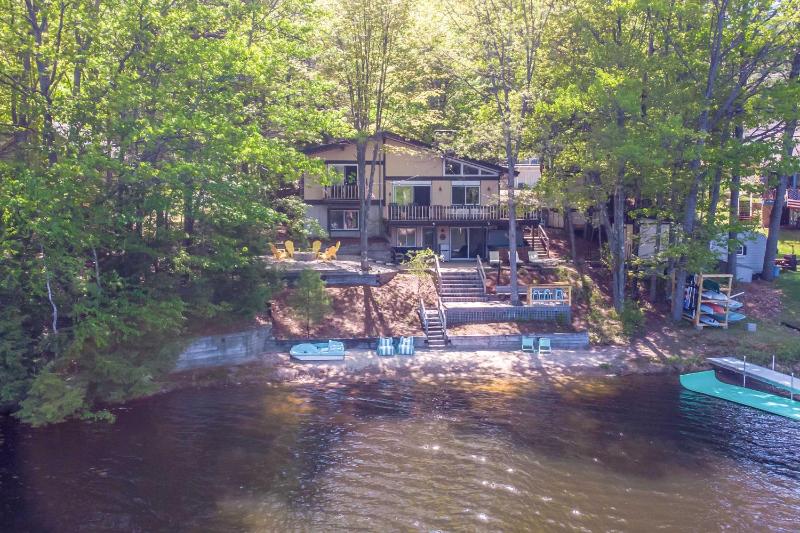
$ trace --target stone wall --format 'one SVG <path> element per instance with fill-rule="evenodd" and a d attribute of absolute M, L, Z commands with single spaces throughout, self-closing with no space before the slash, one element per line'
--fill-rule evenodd
<path fill-rule="evenodd" d="M 451 343 L 447 349 L 463 348 L 468 349 L 490 349 L 519 350 L 521 346 L 521 335 L 496 335 L 476 336 L 449 336 Z M 551 339 L 551 345 L 553 349 L 585 349 L 589 347 L 589 337 L 587 331 L 572 333 L 551 333 L 543 332 L 529 335 L 537 338 L 544 337 Z"/>
<path fill-rule="evenodd" d="M 185 370 L 194 368 L 242 363 L 256 359 L 267 350 L 267 341 L 271 338 L 272 326 L 265 327 L 247 331 L 228 334 L 203 337 L 192 340 L 180 355 L 177 361 L 175 370 Z"/>

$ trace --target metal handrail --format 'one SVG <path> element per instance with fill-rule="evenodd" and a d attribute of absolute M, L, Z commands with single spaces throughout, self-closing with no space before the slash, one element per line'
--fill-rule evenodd
<path fill-rule="evenodd" d="M 485 296 L 486 293 L 486 276 L 485 272 L 480 255 L 477 255 L 477 270 L 482 282 L 483 292 Z"/>
<path fill-rule="evenodd" d="M 439 293 L 440 295 L 442 290 L 441 278 L 441 274 L 439 258 L 438 254 L 434 254 L 435 264 L 435 270 L 437 281 L 437 289 Z"/>
<path fill-rule="evenodd" d="M 440 321 L 445 342 L 447 342 L 448 337 L 447 333 L 447 329 L 446 314 L 441 298 L 438 298 L 438 313 Z"/>
<path fill-rule="evenodd" d="M 429 331 L 429 327 L 428 320 L 423 298 L 421 296 L 419 299 L 419 306 L 420 306 L 419 310 L 421 319 L 426 337 L 428 336 Z"/>

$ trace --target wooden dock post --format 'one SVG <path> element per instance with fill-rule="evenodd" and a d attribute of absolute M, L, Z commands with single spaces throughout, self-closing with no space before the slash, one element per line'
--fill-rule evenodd
<path fill-rule="evenodd" d="M 794 374 L 792 371 L 791 376 L 790 395 L 790 400 L 793 401 L 794 401 L 793 393 L 794 391 Z"/>

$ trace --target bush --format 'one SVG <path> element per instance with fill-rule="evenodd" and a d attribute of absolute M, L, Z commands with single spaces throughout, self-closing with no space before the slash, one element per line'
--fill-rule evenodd
<path fill-rule="evenodd" d="M 622 330 L 624 335 L 629 338 L 633 337 L 638 334 L 644 329 L 645 319 L 644 313 L 638 303 L 627 298 L 624 303 L 622 312 L 620 316 L 622 323 Z"/>
<path fill-rule="evenodd" d="M 26 399 L 22 401 L 20 410 L 15 413 L 16 417 L 25 422 L 34 426 L 40 426 L 61 421 L 82 412 L 87 406 L 85 396 L 86 392 L 84 387 L 68 383 L 59 375 L 50 371 L 44 371 L 36 376 L 32 383 Z"/>

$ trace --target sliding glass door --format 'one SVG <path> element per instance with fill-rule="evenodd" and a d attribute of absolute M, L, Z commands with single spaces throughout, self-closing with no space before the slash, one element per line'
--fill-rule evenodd
<path fill-rule="evenodd" d="M 485 258 L 486 232 L 485 228 L 451 228 L 450 233 L 451 259 L 471 259 L 475 258 L 479 255 Z"/>

